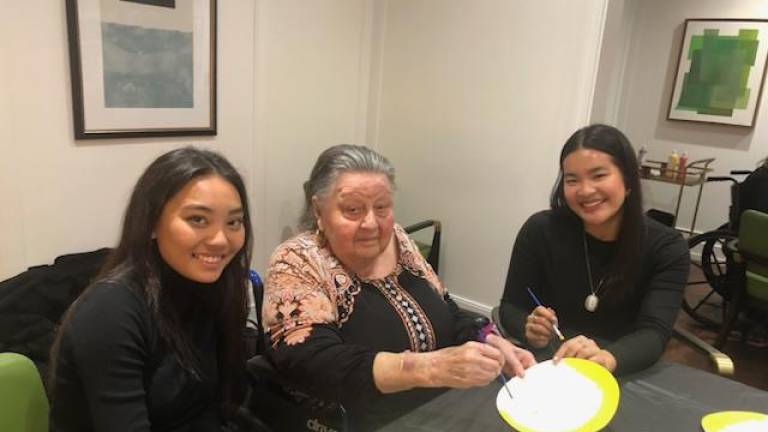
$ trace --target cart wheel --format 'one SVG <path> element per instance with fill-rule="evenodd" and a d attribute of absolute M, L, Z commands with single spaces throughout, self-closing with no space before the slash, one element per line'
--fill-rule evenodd
<path fill-rule="evenodd" d="M 740 280 L 733 256 L 732 251 L 725 245 L 738 237 L 734 232 L 727 230 L 715 230 L 692 237 L 688 241 L 691 258 L 691 264 L 688 282 L 684 292 L 682 308 L 693 319 L 706 326 L 717 329 L 722 325 L 731 296 Z"/>

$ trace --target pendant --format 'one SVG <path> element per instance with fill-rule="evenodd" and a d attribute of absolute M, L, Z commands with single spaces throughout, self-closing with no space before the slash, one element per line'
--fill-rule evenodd
<path fill-rule="evenodd" d="M 590 312 L 594 312 L 597 309 L 599 301 L 598 297 L 593 293 L 593 294 L 588 295 L 585 300 L 584 305 L 585 309 Z"/>

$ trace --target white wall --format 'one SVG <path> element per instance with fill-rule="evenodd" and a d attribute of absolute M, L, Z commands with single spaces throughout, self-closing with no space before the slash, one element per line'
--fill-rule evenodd
<path fill-rule="evenodd" d="M 114 245 L 127 196 L 143 168 L 158 155 L 176 146 L 192 143 L 220 150 L 240 169 L 248 185 L 253 212 L 255 245 L 253 267 L 263 271 L 268 255 L 295 224 L 301 205 L 301 185 L 319 151 L 338 142 L 365 142 L 369 87 L 372 1 L 230 0 L 218 1 L 218 135 L 214 137 L 162 138 L 74 141 L 73 135 L 66 23 L 64 1 L 32 0 L 24 2 L 3 2 L 4 11 L 0 16 L 0 44 L 4 67 L 0 68 L 0 203 L 0 281 L 31 266 L 50 262 L 58 255 Z"/>
<path fill-rule="evenodd" d="M 224 152 L 242 171 L 250 188 L 256 243 L 253 266 L 261 271 L 274 247 L 293 230 L 302 204 L 301 186 L 320 150 L 340 142 L 368 143 L 393 159 L 399 173 L 398 220 L 407 223 L 430 217 L 444 221 L 443 278 L 454 293 L 481 304 L 480 308 L 498 303 L 514 238 L 521 224 L 533 212 L 546 206 L 560 146 L 571 132 L 589 120 L 606 1 L 593 0 L 536 2 L 497 0 L 466 1 L 456 0 L 321 0 L 233 0 L 219 1 L 219 136 L 204 138 L 168 138 L 73 141 L 71 104 L 64 5 L 34 0 L 10 4 L 0 17 L 3 57 L 15 60 L 0 69 L 0 140 L 3 146 L 0 173 L 0 279 L 63 254 L 114 245 L 126 197 L 140 172 L 157 154 L 186 143 L 202 144 Z"/>
<path fill-rule="evenodd" d="M 263 211 L 255 215 L 264 231 L 253 265 L 262 271 L 272 250 L 294 232 L 303 203 L 302 183 L 308 178 L 312 165 L 321 151 L 332 145 L 343 143 L 364 143 L 366 132 L 370 67 L 369 54 L 370 50 L 372 5 L 370 1 L 327 0 L 321 1 L 290 0 L 258 1 L 257 16 L 255 146 L 257 152 L 253 167 L 257 173 L 254 191 L 255 202 L 264 204 Z"/>
<path fill-rule="evenodd" d="M 755 0 L 722 1 L 718 0 L 637 0 L 627 64 L 618 116 L 618 125 L 625 131 L 637 148 L 644 143 L 648 148 L 650 158 L 664 160 L 673 149 L 688 152 L 689 160 L 716 157 L 714 175 L 723 175 L 734 169 L 753 169 L 758 161 L 768 155 L 768 110 L 766 106 L 767 97 L 762 98 L 754 128 L 748 128 L 666 120 L 676 66 L 686 18 L 768 18 L 768 2 Z M 722 184 L 707 184 L 696 224 L 696 231 L 711 230 L 726 221 L 730 199 L 728 186 Z M 676 200 L 676 189 L 671 185 L 645 181 L 644 189 L 646 206 L 673 211 Z M 690 227 L 695 198 L 695 190 L 687 188 L 678 227 Z"/>
<path fill-rule="evenodd" d="M 102 140 L 74 141 L 66 23 L 64 2 L 33 0 L 5 5 L 2 18 L 4 58 L 1 83 L 0 137 L 3 143 L 0 178 L 0 279 L 14 275 L 29 266 L 47 263 L 59 255 L 114 245 L 124 207 L 133 184 L 145 166 L 160 153 L 183 144 L 199 144 L 222 151 L 241 169 L 247 182 L 251 183 L 253 80 L 253 3 L 246 0 L 230 0 L 219 4 L 220 20 L 230 25 L 219 27 L 219 133 L 217 137 Z"/>
<path fill-rule="evenodd" d="M 600 52 L 600 59 L 590 123 L 600 123 L 616 125 L 624 88 L 624 79 L 635 18 L 637 0 L 610 0 L 608 4 Z"/>
<path fill-rule="evenodd" d="M 13 121 L 13 113 L 11 95 L 9 82 L 10 78 L 10 68 L 3 66 L 0 70 L 0 280 L 4 279 L 4 274 L 11 273 L 9 269 L 20 268 L 24 263 L 23 239 L 17 222 L 19 218 L 15 215 L 20 209 L 17 190 L 13 185 L 14 181 L 15 165 L 12 157 L 11 128 Z M 0 16 L 0 58 L 9 59 L 11 54 L 10 43 L 12 32 L 10 13 L 5 13 Z"/>
<path fill-rule="evenodd" d="M 475 301 L 480 310 L 499 303 L 513 243 L 519 227 L 533 212 L 547 207 L 549 191 L 555 179 L 559 151 L 566 138 L 589 120 L 606 2 L 557 0 L 544 2 L 489 0 L 468 2 L 460 0 L 390 0 L 382 7 L 380 45 L 373 52 L 381 51 L 378 99 L 375 109 L 379 114 L 374 144 L 395 163 L 398 173 L 397 217 L 406 224 L 432 217 L 444 222 L 441 276 L 454 294 Z"/>

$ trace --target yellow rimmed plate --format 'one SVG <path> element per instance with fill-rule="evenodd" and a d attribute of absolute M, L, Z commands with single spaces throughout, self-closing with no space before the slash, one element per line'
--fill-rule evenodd
<path fill-rule="evenodd" d="M 764 431 L 768 426 L 768 415 L 763 413 L 744 411 L 723 411 L 708 414 L 702 417 L 701 423 L 702 429 L 706 432 L 718 432 L 723 431 L 727 427 L 734 430 L 742 429 L 746 431 L 752 430 L 757 431 Z"/>
<path fill-rule="evenodd" d="M 526 370 L 525 378 L 516 377 L 508 381 L 509 395 L 504 388 L 500 389 L 496 401 L 497 408 L 502 418 L 518 432 L 540 432 L 575 431 L 586 432 L 597 431 L 605 427 L 613 417 L 618 406 L 620 393 L 617 381 L 609 371 L 596 363 L 582 359 L 566 358 L 555 365 L 551 360 L 540 363 Z"/>

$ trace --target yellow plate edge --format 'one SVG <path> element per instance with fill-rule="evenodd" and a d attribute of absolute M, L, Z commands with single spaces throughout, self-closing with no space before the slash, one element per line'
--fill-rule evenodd
<path fill-rule="evenodd" d="M 603 396 L 601 405 L 593 417 L 577 429 L 577 431 L 598 431 L 605 427 L 613 417 L 618 407 L 620 396 L 620 392 L 618 384 L 613 374 L 600 365 L 594 362 L 582 359 L 574 358 L 566 358 L 562 360 L 570 366 L 596 383 L 603 391 Z"/>
<path fill-rule="evenodd" d="M 716 432 L 723 428 L 743 421 L 754 420 L 763 420 L 768 418 L 768 415 L 756 412 L 748 411 L 721 411 L 708 414 L 702 417 L 701 425 L 705 432 Z"/>

